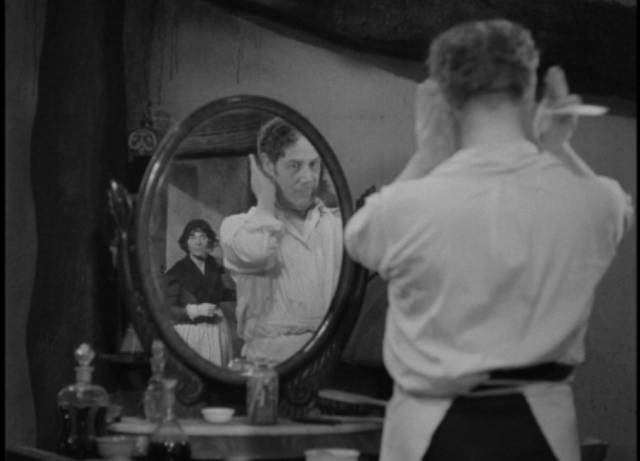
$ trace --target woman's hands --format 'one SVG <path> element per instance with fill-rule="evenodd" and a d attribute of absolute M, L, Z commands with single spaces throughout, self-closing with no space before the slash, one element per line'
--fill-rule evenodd
<path fill-rule="evenodd" d="M 275 206 L 276 188 L 274 181 L 270 178 L 269 178 L 258 164 L 254 154 L 250 154 L 249 157 L 251 179 L 250 177 L 251 188 L 257 200 L 257 208 L 267 212 L 273 214 Z"/>
<path fill-rule="evenodd" d="M 204 302 L 206 303 L 194 304 L 187 304 L 186 307 L 187 313 L 190 319 L 193 320 L 198 317 L 222 317 L 223 315 L 221 309 L 216 306 L 216 304 L 212 303 Z"/>

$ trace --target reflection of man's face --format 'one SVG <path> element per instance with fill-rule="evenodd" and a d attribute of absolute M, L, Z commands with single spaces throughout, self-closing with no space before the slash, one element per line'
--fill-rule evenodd
<path fill-rule="evenodd" d="M 278 187 L 278 198 L 282 206 L 300 212 L 305 212 L 314 202 L 318 189 L 321 167 L 321 161 L 313 145 L 304 137 L 300 137 L 296 142 L 284 150 L 284 155 L 277 160 L 273 168 L 273 177 Z"/>
<path fill-rule="evenodd" d="M 209 252 L 209 239 L 206 233 L 196 230 L 189 234 L 187 241 L 187 245 L 188 249 L 190 255 L 197 258 L 202 259 L 206 258 Z"/>

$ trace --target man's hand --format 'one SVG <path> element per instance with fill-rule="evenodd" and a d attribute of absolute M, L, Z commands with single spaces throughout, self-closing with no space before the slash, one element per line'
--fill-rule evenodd
<path fill-rule="evenodd" d="M 580 98 L 575 95 L 570 95 L 564 72 L 558 67 L 551 67 L 547 72 L 545 79 L 546 88 L 543 99 L 534 117 L 533 135 L 543 149 L 555 155 L 571 170 L 576 174 L 583 177 L 591 178 L 596 176 L 592 169 L 574 152 L 569 142 L 577 125 L 577 114 L 559 114 L 552 111 L 568 106 L 580 104 Z"/>
<path fill-rule="evenodd" d="M 276 193 L 276 187 L 274 181 L 266 175 L 257 163 L 255 156 L 254 154 L 249 155 L 250 167 L 250 172 L 251 176 L 250 180 L 252 190 L 257 200 L 257 207 L 272 214 L 274 210 Z"/>
<path fill-rule="evenodd" d="M 533 133 L 535 138 L 545 150 L 556 154 L 563 151 L 576 128 L 578 115 L 572 114 L 555 114 L 554 110 L 581 103 L 580 98 L 576 95 L 569 94 L 568 86 L 564 72 L 558 67 L 550 67 L 547 72 L 545 78 L 545 89 L 543 98 L 537 109 L 534 119 Z"/>
<path fill-rule="evenodd" d="M 396 181 L 420 178 L 424 176 L 440 163 L 452 155 L 457 148 L 456 141 L 456 123 L 452 108 L 445 98 L 436 81 L 428 79 L 417 86 L 415 110 L 415 130 L 417 150 Z"/>

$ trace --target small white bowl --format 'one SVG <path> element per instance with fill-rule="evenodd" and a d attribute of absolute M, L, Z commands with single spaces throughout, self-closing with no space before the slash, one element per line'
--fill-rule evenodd
<path fill-rule="evenodd" d="M 360 453 L 358 450 L 343 448 L 320 448 L 314 449 L 305 450 L 305 461 L 358 461 Z"/>
<path fill-rule="evenodd" d="M 136 438 L 134 437 L 122 435 L 115 435 L 111 436 L 100 436 L 96 437 L 96 441 L 99 454 L 104 458 L 107 458 L 111 460 L 118 460 L 122 461 L 129 460 L 135 448 L 136 442 Z"/>
<path fill-rule="evenodd" d="M 209 422 L 218 424 L 223 423 L 230 421 L 235 411 L 235 408 L 219 407 L 206 407 L 201 410 L 204 419 Z"/>

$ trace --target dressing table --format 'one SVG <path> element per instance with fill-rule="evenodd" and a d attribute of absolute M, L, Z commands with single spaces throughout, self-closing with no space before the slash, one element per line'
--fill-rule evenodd
<path fill-rule="evenodd" d="M 213 424 L 200 419 L 181 419 L 180 424 L 190 440 L 192 459 L 197 460 L 230 459 L 274 460 L 304 459 L 304 450 L 315 448 L 349 448 L 358 450 L 361 454 L 360 460 L 377 459 L 382 428 L 382 417 L 333 417 L 319 423 L 310 418 L 307 422 L 299 422 L 281 418 L 276 425 L 257 426 L 247 424 L 245 417 L 235 417 L 229 423 Z M 155 426 L 145 420 L 125 418 L 125 420 L 111 425 L 108 430 L 115 433 L 142 436 L 149 435 Z"/>

